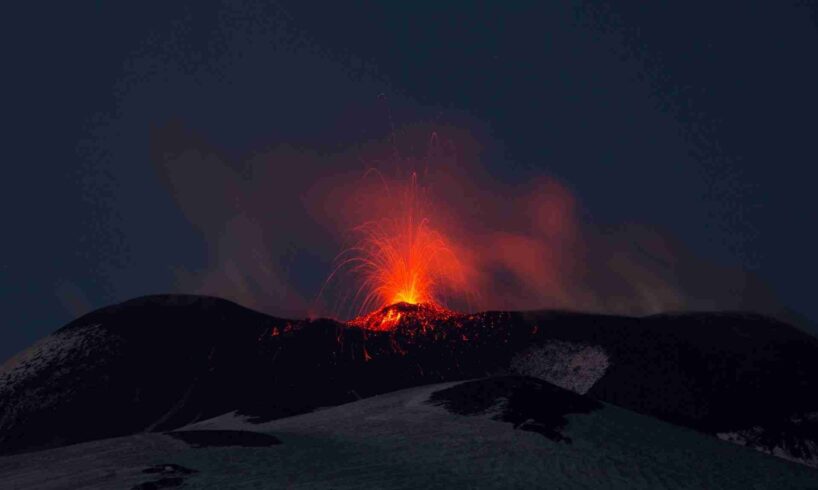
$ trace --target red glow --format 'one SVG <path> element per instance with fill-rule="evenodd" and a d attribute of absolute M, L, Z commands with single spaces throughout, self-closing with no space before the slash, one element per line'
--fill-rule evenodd
<path fill-rule="evenodd" d="M 425 198 L 425 189 L 419 186 L 417 174 L 413 172 L 408 183 L 399 183 L 390 187 L 384 182 L 387 199 L 373 198 L 369 205 L 376 217 L 354 228 L 356 243 L 339 255 L 335 273 L 343 271 L 354 276 L 358 285 L 352 302 L 359 305 L 358 316 L 397 303 L 440 305 L 448 295 L 461 293 L 467 288 L 466 270 L 455 246 L 447 236 L 433 225 L 429 203 Z M 367 322 L 368 327 L 380 330 L 388 329 L 400 320 L 402 313 L 389 310 L 376 326 Z"/>
<path fill-rule="evenodd" d="M 411 332 L 420 333 L 432 330 L 439 324 L 463 316 L 433 303 L 411 304 L 403 302 L 389 305 L 353 319 L 348 324 L 356 327 L 378 331 L 390 331 L 402 326 L 409 326 Z"/>

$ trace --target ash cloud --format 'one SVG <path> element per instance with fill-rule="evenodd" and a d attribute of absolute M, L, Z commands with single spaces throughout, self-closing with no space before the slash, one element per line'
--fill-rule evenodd
<path fill-rule="evenodd" d="M 152 159 L 166 187 L 185 216 L 201 234 L 207 250 L 207 263 L 199 270 L 176 268 L 177 286 L 181 291 L 219 296 L 275 314 L 303 314 L 309 307 L 308 291 L 297 289 L 298 275 L 310 272 L 294 270 L 302 250 L 322 250 L 321 243 L 327 239 L 310 221 L 304 212 L 298 191 L 313 176 L 311 172 L 318 169 L 309 154 L 282 147 L 274 154 L 257 155 L 238 165 L 216 149 L 183 128 L 173 125 L 154 131 L 152 138 Z"/>
<path fill-rule="evenodd" d="M 382 180 L 363 177 L 373 167 L 388 181 L 402 182 L 413 171 L 418 171 L 433 213 L 432 224 L 451 239 L 469 273 L 468 290 L 454 306 L 476 310 L 499 309 L 518 310 L 552 308 L 607 313 L 641 315 L 684 310 L 746 310 L 786 317 L 786 313 L 766 286 L 749 272 L 714 264 L 700 258 L 670 234 L 638 223 L 595 223 L 576 192 L 565 183 L 545 175 L 513 183 L 496 180 L 481 161 L 481 144 L 465 130 L 422 124 L 400 128 L 393 138 L 365 142 L 338 150 L 280 146 L 242 158 L 230 157 L 177 125 L 155 130 L 152 137 L 152 156 L 158 172 L 183 214 L 202 235 L 209 259 L 200 270 L 176 269 L 180 291 L 216 295 L 277 315 L 338 315 L 337 302 L 333 304 L 334 289 L 324 287 L 335 257 L 349 241 L 349 229 L 383 211 L 388 204 L 375 198 Z"/>

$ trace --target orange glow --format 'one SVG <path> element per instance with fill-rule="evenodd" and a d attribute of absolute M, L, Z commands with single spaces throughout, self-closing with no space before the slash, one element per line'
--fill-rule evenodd
<path fill-rule="evenodd" d="M 425 198 L 424 189 L 418 185 L 417 174 L 413 173 L 408 183 L 401 183 L 391 188 L 384 183 L 387 194 L 386 199 L 373 198 L 369 205 L 376 218 L 363 223 L 353 229 L 356 243 L 339 255 L 335 272 L 343 271 L 354 276 L 358 285 L 354 293 L 353 304 L 359 305 L 358 316 L 396 303 L 406 303 L 411 305 L 430 304 L 443 304 L 446 297 L 461 293 L 467 283 L 465 269 L 455 247 L 446 235 L 432 224 L 430 207 Z M 384 325 L 380 327 L 399 322 L 401 313 L 390 311 L 383 319 Z M 387 316 L 394 314 L 395 318 Z"/>
<path fill-rule="evenodd" d="M 430 331 L 442 323 L 463 317 L 463 315 L 451 311 L 432 303 L 425 303 L 414 305 L 403 302 L 390 305 L 358 317 L 348 322 L 349 325 L 369 330 L 380 331 L 391 331 L 403 327 L 408 327 L 414 333 Z"/>

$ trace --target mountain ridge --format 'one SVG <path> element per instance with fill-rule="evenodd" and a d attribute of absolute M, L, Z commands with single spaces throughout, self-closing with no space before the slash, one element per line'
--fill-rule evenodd
<path fill-rule="evenodd" d="M 546 311 L 447 314 L 427 328 L 398 323 L 393 330 L 378 332 L 327 319 L 291 320 L 272 317 L 216 297 L 153 295 L 138 298 L 92 312 L 63 326 L 0 372 L 0 455 L 132 433 L 168 430 L 234 410 L 262 422 L 414 386 L 507 373 L 531 375 L 615 405 L 715 436 L 739 434 L 747 445 L 809 464 L 817 464 L 818 422 L 818 339 L 784 323 L 758 315 L 738 313 L 704 313 L 627 317 Z M 767 393 L 768 400 L 758 400 L 758 392 Z"/>

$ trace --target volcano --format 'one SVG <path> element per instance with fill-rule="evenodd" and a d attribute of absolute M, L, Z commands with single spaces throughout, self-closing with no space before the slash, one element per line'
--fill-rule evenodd
<path fill-rule="evenodd" d="M 559 487 L 596 486 L 606 474 L 626 487 L 662 488 L 661 482 L 677 481 L 688 487 L 743 488 L 752 480 L 766 487 L 806 488 L 818 473 L 818 339 L 790 325 L 759 315 L 743 313 L 692 313 L 626 317 L 552 311 L 457 313 L 433 304 L 393 304 L 346 322 L 329 319 L 294 320 L 268 316 L 216 297 L 163 295 L 139 298 L 91 312 L 61 328 L 4 364 L 0 374 L 0 480 L 31 488 L 122 487 L 164 483 L 219 488 L 229 481 L 230 461 L 246 461 L 247 483 L 269 481 L 273 487 L 302 482 L 305 487 L 431 485 L 435 474 L 445 475 L 436 486 L 506 487 L 552 480 Z M 680 477 L 695 465 L 705 473 Z M 482 469 L 471 473 L 465 469 L 479 460 Z"/>
<path fill-rule="evenodd" d="M 404 302 L 399 302 L 379 309 L 370 313 L 356 318 L 348 322 L 349 325 L 373 331 L 400 331 L 405 334 L 417 329 L 422 333 L 443 325 L 451 326 L 451 322 L 464 320 L 465 316 L 432 303 L 411 304 Z"/>

